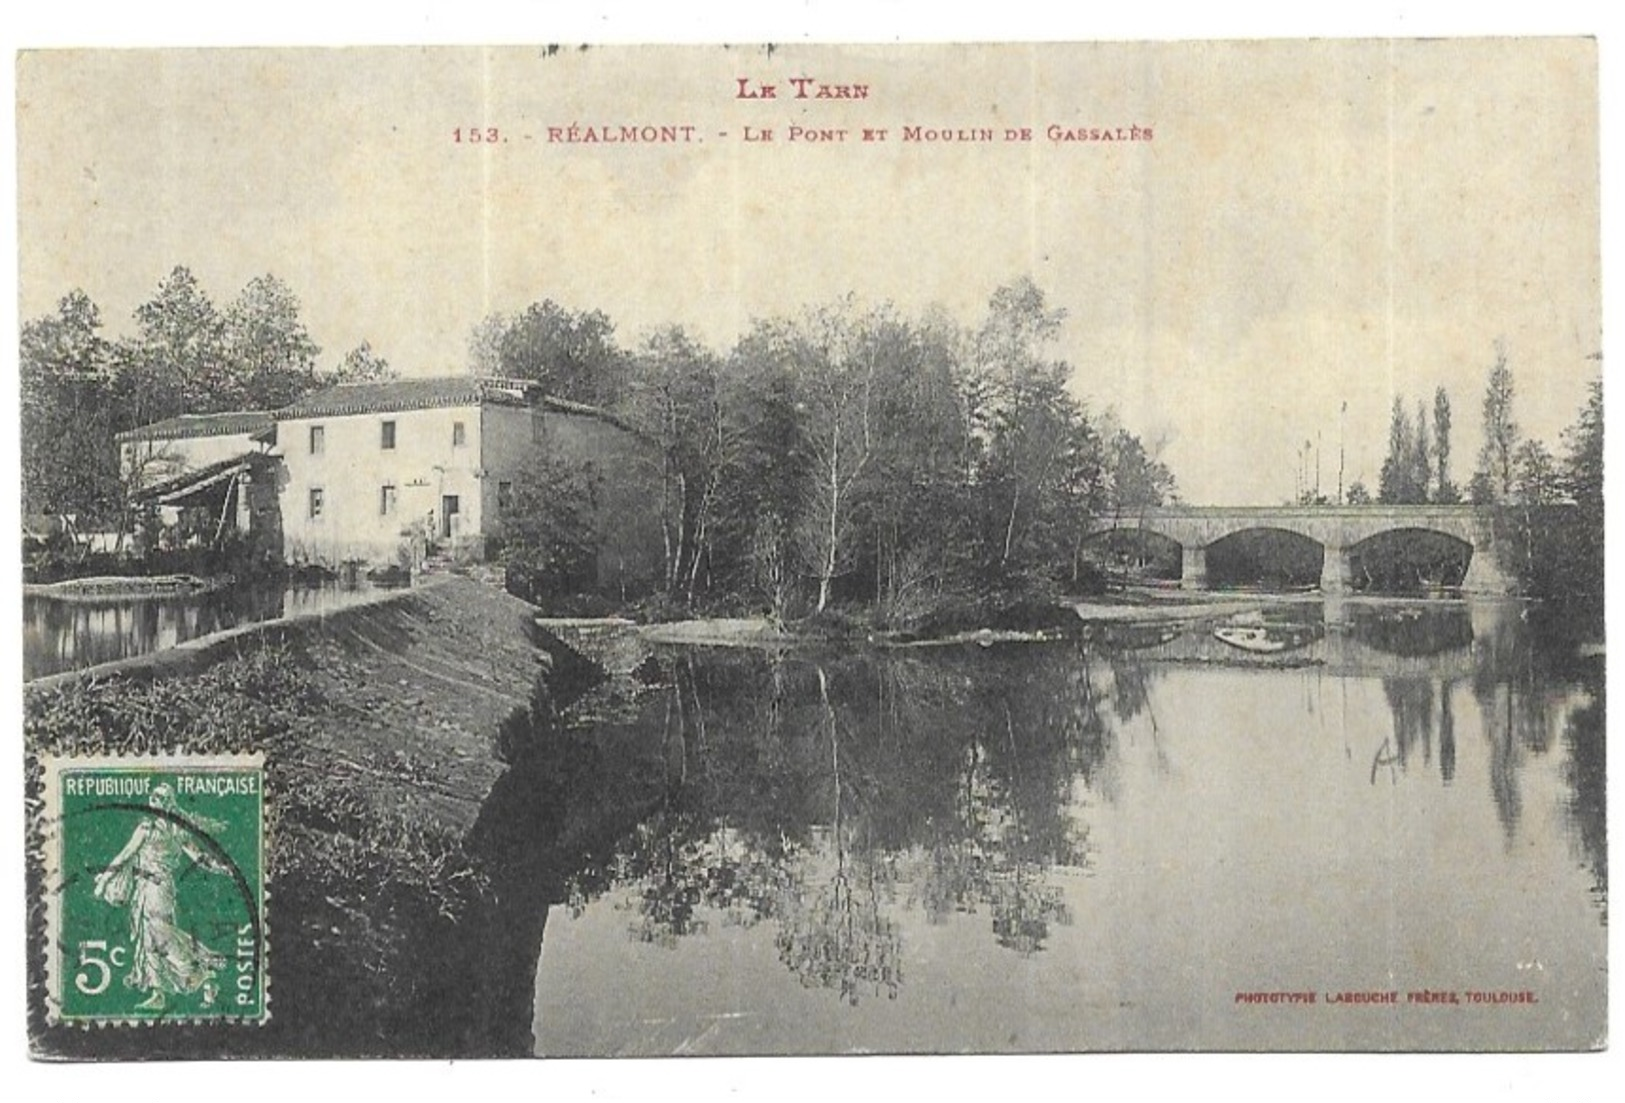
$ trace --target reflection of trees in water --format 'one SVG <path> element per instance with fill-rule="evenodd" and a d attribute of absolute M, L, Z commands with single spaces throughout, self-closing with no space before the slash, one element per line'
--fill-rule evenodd
<path fill-rule="evenodd" d="M 1031 863 L 1017 863 L 1013 869 L 1005 871 L 993 881 L 991 908 L 993 916 L 993 930 L 999 944 L 1027 956 L 1041 950 L 1052 922 L 1071 924 L 1072 917 L 1061 896 L 1059 889 L 1045 882 L 1043 869 Z"/>
<path fill-rule="evenodd" d="M 1440 749 L 1440 769 L 1442 781 L 1446 785 L 1450 785 L 1454 779 L 1456 760 L 1454 709 L 1452 701 L 1453 683 L 1445 682 L 1440 695 L 1439 741 Z"/>
<path fill-rule="evenodd" d="M 834 874 L 824 883 L 810 884 L 808 862 L 798 866 L 796 878 L 782 895 L 783 906 L 776 942 L 781 961 L 807 986 L 837 989 L 842 998 L 856 1006 L 861 990 L 896 998 L 901 982 L 901 937 L 896 923 L 881 913 L 881 884 L 890 885 L 890 878 L 880 876 L 887 867 L 884 856 L 862 847 L 855 860 L 849 859 L 843 811 L 842 758 L 843 729 L 830 695 L 829 676 L 822 665 L 815 666 L 823 734 L 827 740 L 830 759 L 831 816 L 827 842 L 834 855 Z"/>
<path fill-rule="evenodd" d="M 635 940 L 672 947 L 681 936 L 704 933 L 710 926 L 701 909 L 721 910 L 726 924 L 748 926 L 773 913 L 785 879 L 779 865 L 748 848 L 735 845 L 726 832 L 708 833 L 688 816 L 672 819 L 663 816 L 640 825 L 618 859 L 614 875 L 617 882 L 639 885 L 635 906 L 638 917 L 629 929 Z"/>
<path fill-rule="evenodd" d="M 1431 648 L 1455 649 L 1464 625 L 1471 645 L 1471 691 L 1478 705 L 1485 742 L 1491 794 L 1507 845 L 1514 840 L 1525 809 L 1520 774 L 1530 755 L 1541 756 L 1558 741 L 1558 723 L 1568 752 L 1565 770 L 1578 832 L 1600 883 L 1607 882 L 1602 845 L 1601 674 L 1599 665 L 1577 662 L 1573 650 L 1531 629 L 1524 605 L 1501 603 L 1401 617 L 1389 610 L 1366 611 L 1360 634 L 1362 641 L 1404 654 L 1438 653 Z M 1454 781 L 1458 761 L 1454 696 L 1459 679 L 1422 675 L 1384 677 L 1383 687 L 1393 724 L 1392 733 L 1373 758 L 1372 781 L 1386 768 L 1393 777 L 1417 764 L 1430 765 L 1436 735 L 1439 773 L 1445 785 Z M 1575 707 L 1577 681 L 1592 704 Z"/>
<path fill-rule="evenodd" d="M 1571 796 L 1568 809 L 1581 850 L 1592 873 L 1598 900 L 1606 915 L 1607 869 L 1606 838 L 1606 697 L 1604 666 L 1600 659 L 1584 664 L 1581 677 L 1589 701 L 1570 714 L 1564 733 L 1568 754 L 1565 766 L 1565 780 L 1570 788 Z"/>
<path fill-rule="evenodd" d="M 1143 666 L 1095 661 L 1070 646 L 799 660 L 758 656 L 685 654 L 669 661 L 673 675 L 642 701 L 634 726 L 644 749 L 634 760 L 598 761 L 598 769 L 642 771 L 641 785 L 623 775 L 617 784 L 655 795 L 634 828 L 622 836 L 601 877 L 577 875 L 572 895 L 577 908 L 610 886 L 631 890 L 621 903 L 635 912 L 631 937 L 664 946 L 706 930 L 720 911 L 725 924 L 775 923 L 780 960 L 807 984 L 835 989 L 851 1003 L 864 992 L 896 994 L 902 979 L 900 930 L 893 908 L 923 906 L 931 922 L 984 911 L 996 942 L 1025 955 L 1042 950 L 1053 924 L 1071 921 L 1060 891 L 1046 880 L 1053 866 L 1087 863 L 1087 834 L 1072 816 L 1073 787 L 1096 770 L 1111 746 L 1110 716 L 1132 717 L 1149 708 L 1149 686 Z"/>
<path fill-rule="evenodd" d="M 832 841 L 837 869 L 826 881 L 810 882 L 808 864 L 800 867 L 782 895 L 776 944 L 781 961 L 805 986 L 836 989 L 842 999 L 855 1006 L 863 993 L 896 999 L 902 983 L 902 945 L 898 924 L 884 913 L 882 905 L 892 897 L 886 863 L 877 865 L 862 854 L 855 860 L 847 856 L 843 843 Z"/>
<path fill-rule="evenodd" d="M 1045 882 L 1046 871 L 1056 864 L 1079 866 L 1087 863 L 1087 841 L 1068 823 L 1054 823 L 1054 834 L 1033 833 L 1022 820 L 1020 809 L 1000 800 L 1000 782 L 989 773 L 986 750 L 975 742 L 966 748 L 965 767 L 951 828 L 917 857 L 910 906 L 922 906 L 930 923 L 943 924 L 956 914 L 976 914 L 985 906 L 990 911 L 992 931 L 998 943 L 1026 955 L 1042 950 L 1051 923 L 1069 923 L 1072 918 L 1058 891 Z M 1013 717 L 1006 736 L 1013 734 Z"/>
<path fill-rule="evenodd" d="M 1419 749 L 1424 764 L 1431 763 L 1435 704 L 1434 680 L 1426 678 L 1391 678 L 1383 678 L 1384 693 L 1393 719 L 1395 756 L 1402 769 Z M 1446 685 L 1442 695 L 1447 697 L 1450 689 Z"/>
<path fill-rule="evenodd" d="M 1485 739 L 1488 744 L 1492 792 L 1507 844 L 1511 845 L 1524 809 L 1519 774 L 1527 753 L 1543 754 L 1551 743 L 1549 727 L 1556 703 L 1546 668 L 1538 659 L 1535 641 L 1525 627 L 1523 617 L 1503 610 L 1499 615 L 1483 619 L 1475 626 L 1473 692 L 1480 708 Z"/>
<path fill-rule="evenodd" d="M 1475 680 L 1472 690 L 1479 704 L 1483 730 L 1489 749 L 1488 761 L 1491 791 L 1502 827 L 1510 843 L 1522 814 L 1522 797 L 1519 776 L 1526 754 L 1546 751 L 1554 701 L 1527 678 L 1507 681 Z M 1432 764 L 1434 737 L 1437 732 L 1439 771 L 1444 785 L 1454 782 L 1457 754 L 1453 697 L 1456 680 L 1419 677 L 1384 677 L 1383 687 L 1393 725 L 1392 737 L 1384 742 L 1374 763 L 1373 781 L 1378 767 L 1390 767 L 1404 773 L 1419 760 L 1424 767 Z"/>

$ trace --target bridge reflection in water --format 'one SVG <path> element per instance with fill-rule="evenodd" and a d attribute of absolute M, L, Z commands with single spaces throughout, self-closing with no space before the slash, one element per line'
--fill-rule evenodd
<path fill-rule="evenodd" d="M 1493 655 L 1496 640 L 1504 638 L 1524 616 L 1526 605 L 1509 599 L 1442 603 L 1371 601 L 1350 598 L 1275 604 L 1266 614 L 1245 618 L 1243 623 L 1257 626 L 1283 645 L 1251 652 L 1214 633 L 1214 622 L 1164 631 L 1131 651 L 1141 659 L 1155 661 L 1271 666 L 1315 666 L 1330 674 L 1357 677 L 1396 677 L 1419 676 L 1452 679 L 1473 677 L 1489 648 Z"/>

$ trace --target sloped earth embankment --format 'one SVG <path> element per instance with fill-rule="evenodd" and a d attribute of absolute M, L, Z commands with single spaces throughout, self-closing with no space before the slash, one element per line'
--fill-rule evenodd
<path fill-rule="evenodd" d="M 460 921 L 486 904 L 491 882 L 465 843 L 513 748 L 504 742 L 534 736 L 533 710 L 553 711 L 550 683 L 591 681 L 590 665 L 536 627 L 534 607 L 468 579 L 450 578 L 367 605 L 262 625 L 178 657 L 172 654 L 27 688 L 25 734 L 30 766 L 30 1020 L 34 1049 L 43 1057 L 173 1058 L 268 1055 L 458 1055 L 490 1052 L 464 978 L 477 970 L 479 947 L 457 934 Z M 271 1021 L 259 1027 L 169 1025 L 157 1030 L 47 1028 L 43 1016 L 43 933 L 38 845 L 38 761 L 41 754 L 175 752 L 264 751 L 267 764 Z"/>

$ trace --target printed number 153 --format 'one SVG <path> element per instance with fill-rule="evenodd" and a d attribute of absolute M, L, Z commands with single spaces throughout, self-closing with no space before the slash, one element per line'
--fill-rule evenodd
<path fill-rule="evenodd" d="M 497 143 L 502 140 L 498 127 L 484 127 L 482 128 L 455 128 L 453 132 L 454 143 L 460 144 L 465 143 Z"/>

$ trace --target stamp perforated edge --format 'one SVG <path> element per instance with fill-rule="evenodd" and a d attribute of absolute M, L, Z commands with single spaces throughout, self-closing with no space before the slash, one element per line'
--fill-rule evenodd
<path fill-rule="evenodd" d="M 199 754 L 169 752 L 158 754 L 117 754 L 67 755 L 43 753 L 39 756 L 43 785 L 40 830 L 41 891 L 45 907 L 45 1002 L 47 1023 L 52 1026 L 149 1027 L 176 1025 L 256 1026 L 269 1021 L 271 1002 L 269 904 L 271 877 L 267 861 L 267 803 L 270 793 L 265 781 L 265 764 L 263 752 Z M 63 974 L 58 961 L 61 945 L 61 897 L 64 837 L 61 829 L 60 778 L 69 771 L 99 769 L 206 770 L 258 770 L 261 776 L 261 802 L 258 838 L 260 883 L 259 894 L 261 1007 L 258 1016 L 178 1016 L 159 1019 L 120 1017 L 66 1019 L 61 1012 L 60 986 Z"/>

